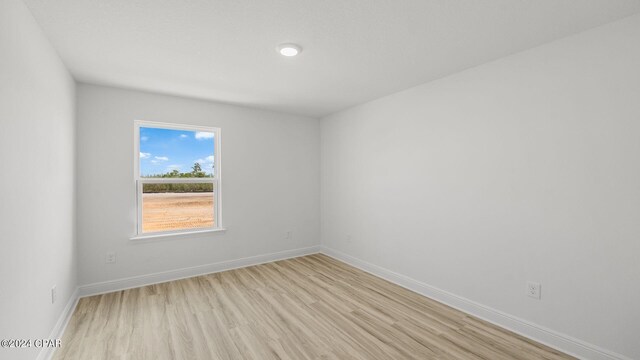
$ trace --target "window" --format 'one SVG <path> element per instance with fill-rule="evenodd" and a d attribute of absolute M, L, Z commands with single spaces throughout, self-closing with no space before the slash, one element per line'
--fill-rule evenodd
<path fill-rule="evenodd" d="M 135 121 L 135 163 L 134 168 L 137 196 L 137 236 L 176 234 L 197 231 L 220 229 L 220 129 L 216 128 L 159 123 L 143 121 Z"/>

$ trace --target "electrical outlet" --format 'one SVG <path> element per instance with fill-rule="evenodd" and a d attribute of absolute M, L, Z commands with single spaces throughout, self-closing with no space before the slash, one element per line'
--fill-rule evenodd
<path fill-rule="evenodd" d="M 533 282 L 527 282 L 527 286 L 526 290 L 527 292 L 527 296 L 540 300 L 541 298 L 541 284 Z"/>
<path fill-rule="evenodd" d="M 51 289 L 51 303 L 54 304 L 56 302 L 57 298 L 57 289 L 55 284 Z"/>
<path fill-rule="evenodd" d="M 287 239 L 291 239 L 292 237 L 292 231 L 286 231 L 284 235 L 284 238 Z"/>
<path fill-rule="evenodd" d="M 108 264 L 112 264 L 116 263 L 116 253 L 114 252 L 108 252 L 106 255 L 106 263 Z"/>

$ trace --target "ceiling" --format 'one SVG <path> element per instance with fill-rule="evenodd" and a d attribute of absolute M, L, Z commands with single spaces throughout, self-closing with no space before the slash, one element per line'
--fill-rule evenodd
<path fill-rule="evenodd" d="M 96 83 L 213 100 L 318 117 L 469 68 L 503 56 L 640 12 L 640 0 L 254 0 L 24 0 L 27 4 L 75 78 L 81 82 Z M 286 58 L 276 52 L 276 45 L 292 41 L 304 47 L 302 53 L 294 58 Z"/>

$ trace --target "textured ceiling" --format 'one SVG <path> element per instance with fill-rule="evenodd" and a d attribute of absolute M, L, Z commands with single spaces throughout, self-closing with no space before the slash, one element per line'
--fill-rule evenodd
<path fill-rule="evenodd" d="M 97 83 L 214 100 L 313 116 L 322 116 L 525 49 L 624 17 L 640 11 L 640 0 L 334 0 L 25 0 L 75 78 L 82 82 Z M 284 58 L 274 48 L 282 42 L 294 42 L 303 46 L 303 52 L 297 58 Z"/>

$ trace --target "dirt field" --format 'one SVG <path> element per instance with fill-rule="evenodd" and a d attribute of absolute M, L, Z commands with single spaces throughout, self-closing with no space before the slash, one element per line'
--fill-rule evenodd
<path fill-rule="evenodd" d="M 151 193 L 147 194 L 143 194 L 143 232 L 151 232 L 210 227 L 214 226 L 213 205 L 213 193 Z"/>

